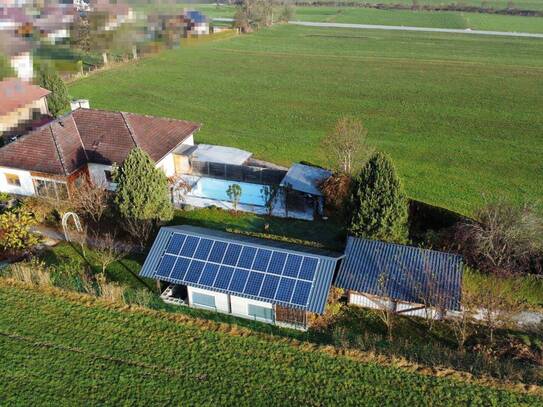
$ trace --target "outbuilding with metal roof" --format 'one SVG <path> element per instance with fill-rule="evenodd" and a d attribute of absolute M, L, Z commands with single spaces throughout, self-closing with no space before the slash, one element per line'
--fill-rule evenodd
<path fill-rule="evenodd" d="M 162 297 L 166 302 L 203 308 L 270 323 L 303 329 L 307 328 L 307 313 L 323 314 L 336 268 L 343 255 L 308 247 L 185 225 L 161 228 L 139 275 L 155 279 L 167 285 Z"/>
<path fill-rule="evenodd" d="M 349 302 L 366 307 L 382 309 L 386 307 L 395 312 L 401 314 L 435 318 L 441 318 L 446 311 L 460 311 L 461 292 L 463 265 L 461 257 L 454 254 L 396 244 L 353 237 L 349 237 L 345 251 L 345 258 L 341 265 L 334 286 L 348 290 Z"/>

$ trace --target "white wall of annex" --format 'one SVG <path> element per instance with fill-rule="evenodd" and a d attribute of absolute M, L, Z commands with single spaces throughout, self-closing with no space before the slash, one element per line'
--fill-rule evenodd
<path fill-rule="evenodd" d="M 244 298 L 232 295 L 230 298 L 232 314 L 253 318 L 248 312 L 248 308 L 249 304 L 251 304 L 265 308 L 272 309 L 273 305 L 270 303 L 254 300 Z"/>
<path fill-rule="evenodd" d="M 229 313 L 229 307 L 228 296 L 227 294 L 219 293 L 203 289 L 192 287 L 187 287 L 189 299 L 189 305 L 193 307 L 193 294 L 195 292 L 215 297 L 216 310 L 225 313 Z"/>
<path fill-rule="evenodd" d="M 4 167 L 0 167 L 0 192 L 4 192 L 12 194 L 25 195 L 34 195 L 35 193 L 32 177 L 29 171 L 17 169 L 8 168 Z M 9 185 L 6 178 L 5 174 L 13 174 L 19 176 L 20 186 Z"/>

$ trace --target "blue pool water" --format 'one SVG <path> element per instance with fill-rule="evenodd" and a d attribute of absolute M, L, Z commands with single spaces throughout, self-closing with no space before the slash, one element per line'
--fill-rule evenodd
<path fill-rule="evenodd" d="M 242 192 L 239 203 L 252 205 L 265 206 L 265 201 L 262 195 L 262 188 L 270 188 L 265 185 L 248 183 L 209 178 L 202 177 L 197 180 L 196 184 L 192 185 L 192 190 L 187 194 L 193 196 L 223 201 L 231 201 L 226 192 L 230 185 L 237 184 L 241 187 Z"/>

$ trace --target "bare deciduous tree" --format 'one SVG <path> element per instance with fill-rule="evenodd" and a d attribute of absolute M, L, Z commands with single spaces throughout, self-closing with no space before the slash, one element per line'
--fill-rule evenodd
<path fill-rule="evenodd" d="M 335 171 L 351 175 L 355 173 L 362 163 L 365 155 L 368 156 L 371 151 L 367 144 L 367 131 L 362 122 L 358 119 L 347 116 L 339 118 L 332 131 L 322 140 L 322 147 L 330 162 L 332 167 Z"/>
<path fill-rule="evenodd" d="M 261 195 L 264 201 L 267 210 L 268 216 L 272 216 L 273 210 L 275 206 L 276 202 L 277 194 L 279 190 L 278 185 L 272 184 L 274 185 L 269 185 L 261 187 Z"/>
<path fill-rule="evenodd" d="M 381 320 L 385 325 L 387 329 L 388 337 L 389 341 L 393 341 L 393 329 L 395 324 L 396 318 L 396 303 L 390 298 L 389 287 L 390 286 L 389 279 L 386 273 L 382 272 L 378 278 L 378 282 L 380 294 L 380 298 L 377 302 L 379 306 L 378 311 L 378 315 Z"/>
<path fill-rule="evenodd" d="M 455 236 L 462 252 L 475 267 L 482 271 L 508 275 L 520 272 L 529 272 L 534 265 L 533 259 L 543 256 L 543 219 L 537 213 L 533 206 L 527 205 L 519 207 L 502 202 L 486 204 L 482 209 L 477 212 L 474 221 L 469 220 L 458 225 Z"/>
<path fill-rule="evenodd" d="M 113 263 L 120 260 L 126 256 L 128 252 L 127 246 L 123 243 L 115 239 L 115 235 L 108 233 L 102 235 L 96 234 L 93 237 L 94 252 L 101 267 L 101 271 L 105 276 L 105 272 L 108 266 Z"/>
<path fill-rule="evenodd" d="M 89 180 L 84 180 L 78 187 L 73 189 L 71 196 L 71 200 L 75 210 L 80 213 L 91 218 L 95 222 L 99 222 L 108 207 L 109 194 L 110 194 L 105 184 L 100 182 L 96 183 Z"/>

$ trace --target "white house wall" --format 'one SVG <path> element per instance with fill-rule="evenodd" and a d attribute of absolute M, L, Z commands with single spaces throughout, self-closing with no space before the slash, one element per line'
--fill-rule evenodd
<path fill-rule="evenodd" d="M 435 319 L 439 318 L 438 313 L 432 309 L 425 310 L 424 308 L 420 309 L 415 309 L 424 306 L 421 304 L 401 302 L 396 302 L 396 311 L 399 315 L 420 317 L 425 318 L 431 318 Z M 379 299 L 359 293 L 353 292 L 349 292 L 349 303 L 367 308 L 376 309 L 382 309 L 387 304 L 386 299 Z"/>
<path fill-rule="evenodd" d="M 193 306 L 193 293 L 199 293 L 215 297 L 215 305 L 217 311 L 225 313 L 229 313 L 229 303 L 227 294 L 219 293 L 203 289 L 192 287 L 187 287 L 189 299 L 189 306 Z"/>
<path fill-rule="evenodd" d="M 160 161 L 156 164 L 157 168 L 160 168 L 165 173 L 167 177 L 170 177 L 175 175 L 175 167 L 173 155 L 172 153 L 171 153 L 166 156 Z"/>
<path fill-rule="evenodd" d="M 18 78 L 24 81 L 28 82 L 33 80 L 33 66 L 31 54 L 28 51 L 19 55 L 12 57 L 10 61 L 11 66 L 17 75 Z"/>
<path fill-rule="evenodd" d="M 33 184 L 32 177 L 29 171 L 8 168 L 4 167 L 0 167 L 0 192 L 4 192 L 12 194 L 23 195 L 34 195 L 34 188 Z M 8 184 L 5 176 L 6 173 L 11 174 L 18 175 L 20 180 L 21 186 L 14 186 Z"/>
<path fill-rule="evenodd" d="M 230 296 L 231 310 L 232 314 L 244 317 L 253 319 L 254 317 L 250 316 L 248 312 L 248 308 L 249 304 L 251 304 L 265 308 L 273 309 L 273 304 L 244 298 L 235 296 Z M 262 319 L 263 321 L 274 322 L 266 320 Z"/>

